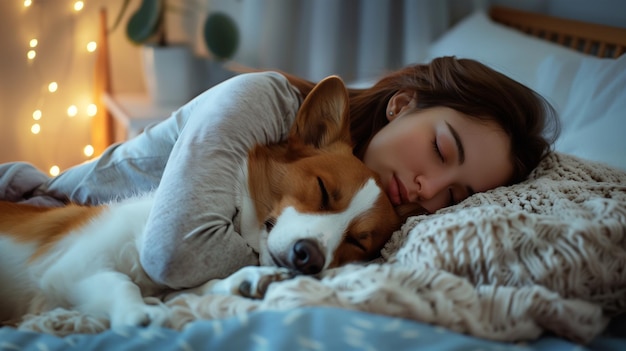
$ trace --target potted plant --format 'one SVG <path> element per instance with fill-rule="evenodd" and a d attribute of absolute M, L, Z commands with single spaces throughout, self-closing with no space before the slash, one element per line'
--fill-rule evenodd
<path fill-rule="evenodd" d="M 147 89 L 152 99 L 158 104 L 181 104 L 185 102 L 196 94 L 198 76 L 194 69 L 197 60 L 189 46 L 173 43 L 169 40 L 166 25 L 166 12 L 171 11 L 184 15 L 188 10 L 170 3 L 172 0 L 141 0 L 141 4 L 130 17 L 126 25 L 126 35 L 131 42 L 142 46 L 142 58 Z M 202 37 L 206 47 L 213 60 L 222 61 L 230 59 L 236 52 L 239 41 L 239 32 L 234 20 L 226 14 L 221 12 L 212 12 L 204 19 Z M 124 0 L 111 30 L 115 30 L 120 24 L 132 0 Z"/>

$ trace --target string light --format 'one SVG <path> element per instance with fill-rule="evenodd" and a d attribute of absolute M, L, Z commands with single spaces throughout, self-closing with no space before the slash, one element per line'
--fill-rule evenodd
<path fill-rule="evenodd" d="M 94 156 L 93 155 L 95 150 L 94 149 L 92 145 L 86 145 L 83 150 L 84 155 L 88 157 Z"/>
<path fill-rule="evenodd" d="M 97 48 L 97 43 L 94 41 L 92 41 L 88 43 L 86 47 L 88 52 L 94 52 Z"/>
<path fill-rule="evenodd" d="M 27 41 L 26 57 L 27 61 L 37 65 L 41 64 L 42 60 L 46 55 L 45 50 L 39 49 L 40 39 L 46 38 L 36 38 L 33 36 Z M 33 110 L 32 115 L 33 123 L 30 128 L 31 134 L 36 135 L 42 133 L 42 126 L 39 122 L 43 116 L 42 109 L 37 108 Z M 67 89 L 65 81 L 50 81 L 46 86 L 48 93 L 55 93 L 61 88 L 60 85 L 63 85 L 63 89 Z M 66 112 L 70 118 L 78 116 L 82 109 L 81 104 L 74 103 L 69 105 Z M 98 111 L 97 105 L 93 103 L 88 103 L 85 109 L 86 117 L 94 117 Z M 91 53 L 95 52 L 98 47 L 98 42 L 91 40 L 87 40 L 85 47 L 86 52 Z M 85 10 L 85 1 L 73 1 L 73 10 L 77 13 Z M 85 156 L 91 158 L 95 152 L 93 145 L 84 145 L 82 151 Z M 50 175 L 55 176 L 60 173 L 60 169 L 58 165 L 52 165 L 49 170 Z M 27 8 L 33 5 L 39 5 L 38 2 L 31 0 L 23 0 L 23 6 Z M 46 132 L 54 133 L 54 130 L 44 126 Z M 57 112 L 50 113 L 46 111 L 46 115 L 57 115 Z M 39 106 L 43 106 L 43 102 L 39 102 Z"/>
<path fill-rule="evenodd" d="M 75 117 L 77 115 L 78 111 L 78 109 L 76 105 L 72 105 L 68 107 L 67 112 L 68 116 L 71 117 Z"/>
<path fill-rule="evenodd" d="M 41 127 L 38 123 L 34 123 L 36 124 L 33 124 L 31 128 L 31 132 L 34 134 L 39 134 L 40 130 L 41 132 Z"/>
<path fill-rule="evenodd" d="M 82 1 L 76 1 L 74 4 L 74 10 L 78 12 L 81 11 L 84 7 L 84 2 Z"/>
<path fill-rule="evenodd" d="M 56 176 L 60 173 L 60 169 L 57 165 L 53 165 L 50 169 L 49 172 L 51 176 Z"/>
<path fill-rule="evenodd" d="M 27 56 L 29 60 L 33 60 L 36 56 L 36 51 L 32 49 L 28 51 Z M 38 43 L 38 40 L 36 39 L 31 39 L 29 42 L 29 46 L 30 48 L 34 48 L 37 47 Z"/>
<path fill-rule="evenodd" d="M 53 93 L 57 91 L 58 87 L 58 84 L 55 82 L 51 82 L 50 84 L 49 82 L 48 88 L 49 92 Z"/>
<path fill-rule="evenodd" d="M 92 103 L 87 106 L 87 115 L 90 117 L 94 117 L 97 113 L 98 109 L 96 105 Z"/>

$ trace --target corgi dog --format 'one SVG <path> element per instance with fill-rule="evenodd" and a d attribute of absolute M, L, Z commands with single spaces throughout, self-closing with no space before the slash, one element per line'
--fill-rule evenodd
<path fill-rule="evenodd" d="M 255 240 L 262 267 L 246 267 L 221 280 L 212 280 L 201 286 L 179 292 L 234 294 L 260 298 L 270 282 L 286 279 L 296 274 L 315 274 L 351 262 L 368 261 L 378 256 L 382 247 L 408 216 L 425 212 L 417 204 L 395 209 L 382 189 L 378 177 L 353 155 L 350 135 L 348 93 L 341 79 L 333 75 L 320 82 L 304 100 L 286 141 L 272 145 L 257 145 L 248 154 L 247 165 L 242 172 L 246 185 L 242 198 L 247 199 L 241 211 L 241 235 Z M 46 208 L 6 202 L 0 204 L 0 323 L 16 323 L 26 313 L 39 313 L 59 307 L 79 310 L 83 313 L 108 319 L 112 327 L 162 325 L 167 322 L 168 313 L 164 306 L 145 304 L 145 296 L 162 296 L 167 289 L 151 281 L 140 265 L 139 254 L 143 239 L 144 227 L 153 203 L 151 194 L 97 206 L 83 206 L 72 204 L 58 208 Z"/>

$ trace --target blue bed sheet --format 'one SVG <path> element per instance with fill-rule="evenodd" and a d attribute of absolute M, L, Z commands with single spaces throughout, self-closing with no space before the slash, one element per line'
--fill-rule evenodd
<path fill-rule="evenodd" d="M 546 350 L 554 351 L 617 350 L 626 350 L 626 339 L 602 337 L 585 346 L 575 344 L 560 338 L 547 336 L 533 342 L 523 343 L 494 342 L 456 333 L 443 328 L 413 321 L 336 308 L 317 307 L 285 311 L 272 311 L 254 312 L 244 317 L 219 320 L 196 321 L 190 324 L 182 332 L 164 328 L 131 328 L 121 331 L 108 331 L 93 335 L 80 334 L 63 337 L 20 331 L 6 327 L 0 329 L 0 350 L 78 350 L 82 351 L 89 350 L 179 350 L 183 351 L 202 350 L 277 351 L 314 350 L 398 350 L 477 351 L 506 350 L 523 351 Z"/>

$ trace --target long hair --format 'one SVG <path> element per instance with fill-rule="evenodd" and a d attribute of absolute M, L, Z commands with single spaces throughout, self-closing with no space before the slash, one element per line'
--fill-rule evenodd
<path fill-rule="evenodd" d="M 418 109 L 426 109 L 438 106 L 448 107 L 482 121 L 495 121 L 509 137 L 511 142 L 511 151 L 514 171 L 509 183 L 516 183 L 525 179 L 528 175 L 550 151 L 551 146 L 558 136 L 560 128 L 558 118 L 554 109 L 544 98 L 531 89 L 475 60 L 450 57 L 435 58 L 430 64 L 412 65 L 385 75 L 371 87 L 366 89 L 349 89 L 350 103 L 351 133 L 354 145 L 354 154 L 362 159 L 368 145 L 373 136 L 388 123 L 386 112 L 388 101 L 400 89 L 416 92 Z M 286 74 L 287 78 L 305 97 L 316 84 L 297 77 Z"/>

